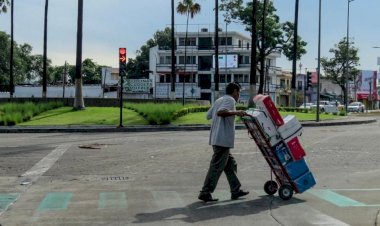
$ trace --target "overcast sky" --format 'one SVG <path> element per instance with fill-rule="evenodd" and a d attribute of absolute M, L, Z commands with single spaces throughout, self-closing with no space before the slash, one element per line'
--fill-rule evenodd
<path fill-rule="evenodd" d="M 171 18 L 171 0 L 84 0 L 83 59 L 90 58 L 100 65 L 118 66 L 118 47 L 127 47 L 129 59 L 135 57 L 135 52 L 158 30 L 163 30 L 166 26 L 170 26 Z M 48 46 L 48 57 L 53 60 L 53 65 L 63 65 L 66 59 L 70 64 L 75 64 L 76 42 L 77 0 L 49 0 Z M 356 0 L 350 3 L 350 37 L 354 37 L 355 45 L 359 50 L 361 69 L 377 70 L 377 58 L 380 54 L 380 49 L 374 49 L 373 46 L 380 46 L 380 28 L 379 24 L 380 0 Z M 33 54 L 42 54 L 43 44 L 43 31 L 44 9 L 45 0 L 15 0 L 14 14 L 15 20 L 14 26 L 15 39 L 17 43 L 27 43 L 33 46 Z M 347 0 L 322 0 L 322 41 L 321 56 L 332 57 L 327 51 L 346 36 L 347 22 Z M 307 54 L 302 57 L 302 72 L 307 68 L 317 68 L 318 14 L 318 0 L 300 0 L 299 19 L 299 35 L 308 43 Z M 213 10 L 215 1 L 209 0 L 196 0 L 202 7 L 201 13 L 195 16 L 190 22 L 193 30 L 204 27 L 213 30 L 214 16 Z M 295 0 L 274 0 L 274 4 L 280 17 L 281 22 L 294 20 L 294 12 Z M 0 15 L 0 30 L 10 33 L 10 12 Z M 276 64 L 286 70 L 291 70 L 291 63 L 283 57 Z M 244 30 L 244 26 L 240 24 L 230 24 L 227 29 L 238 31 L 249 36 Z M 176 14 L 176 24 L 186 24 L 185 16 Z M 225 31 L 225 25 L 221 14 L 220 19 L 220 25 Z M 178 26 L 178 31 L 185 31 L 185 26 Z"/>

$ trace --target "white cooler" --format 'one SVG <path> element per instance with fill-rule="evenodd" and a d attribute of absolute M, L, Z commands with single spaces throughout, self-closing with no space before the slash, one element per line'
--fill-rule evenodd
<path fill-rule="evenodd" d="M 247 111 L 247 113 L 251 115 L 258 123 L 264 132 L 266 137 L 268 140 L 271 146 L 272 147 L 282 140 L 281 139 L 281 138 L 277 131 L 277 130 L 272 120 L 268 117 L 266 113 L 262 111 Z"/>
<path fill-rule="evenodd" d="M 294 137 L 299 136 L 301 136 L 303 129 L 301 124 L 298 120 L 294 115 L 289 115 L 284 118 L 284 125 L 283 125 L 278 128 L 278 132 L 283 140 L 289 140 Z"/>

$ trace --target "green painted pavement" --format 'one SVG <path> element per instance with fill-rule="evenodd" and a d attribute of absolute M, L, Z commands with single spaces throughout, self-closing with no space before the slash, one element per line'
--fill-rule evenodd
<path fill-rule="evenodd" d="M 0 193 L 0 212 L 1 212 L 7 209 L 9 205 L 15 201 L 19 196 L 19 193 Z"/>
<path fill-rule="evenodd" d="M 313 189 L 308 191 L 310 193 L 337 206 L 341 207 L 358 206 L 367 206 L 366 204 L 357 201 L 347 197 L 339 194 L 330 190 L 325 190 Z"/>
<path fill-rule="evenodd" d="M 46 211 L 59 210 L 63 210 L 67 209 L 67 207 L 72 197 L 72 193 L 70 192 L 55 192 L 51 193 L 48 193 L 43 200 L 40 205 L 38 209 L 38 211 L 42 211 L 42 212 Z"/>
<path fill-rule="evenodd" d="M 103 192 L 99 194 L 99 199 L 98 208 L 101 209 L 119 209 L 126 208 L 127 206 L 126 196 L 124 192 Z"/>

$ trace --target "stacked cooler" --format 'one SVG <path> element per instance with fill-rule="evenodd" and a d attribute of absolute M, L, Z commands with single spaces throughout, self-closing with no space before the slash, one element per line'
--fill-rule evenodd
<path fill-rule="evenodd" d="M 287 173 L 293 186 L 299 194 L 315 185 L 315 180 L 304 159 L 305 155 L 305 152 L 298 138 L 302 133 L 302 126 L 295 116 L 291 115 L 288 116 L 283 119 L 269 96 L 262 95 L 258 95 L 254 98 L 254 102 L 258 110 L 248 112 L 252 117 L 256 121 L 260 124 L 261 130 L 265 132 L 268 143 L 271 147 L 271 149 L 276 156 L 283 168 Z"/>

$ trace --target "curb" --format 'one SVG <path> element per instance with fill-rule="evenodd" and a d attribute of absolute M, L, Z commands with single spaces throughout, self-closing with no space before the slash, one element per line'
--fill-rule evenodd
<path fill-rule="evenodd" d="M 210 130 L 210 125 L 165 125 L 159 126 L 127 126 L 123 127 L 105 126 L 4 126 L 0 127 L 0 133 L 80 133 L 113 132 L 152 132 L 175 131 L 195 131 Z M 377 118 L 363 118 L 359 119 L 350 119 L 333 121 L 335 120 L 328 121 L 316 122 L 312 121 L 302 122 L 301 123 L 303 127 L 335 126 L 346 125 L 353 125 L 374 123 L 377 122 Z M 245 124 L 237 124 L 236 127 L 237 130 L 246 129 Z"/>

